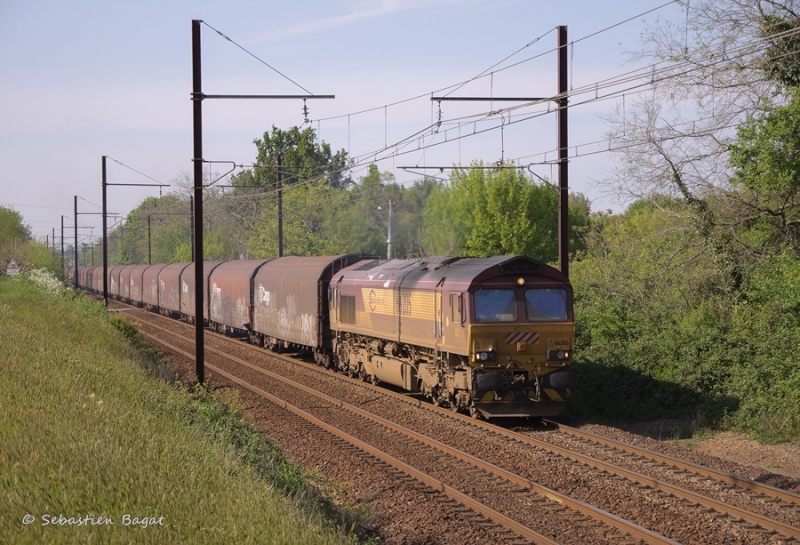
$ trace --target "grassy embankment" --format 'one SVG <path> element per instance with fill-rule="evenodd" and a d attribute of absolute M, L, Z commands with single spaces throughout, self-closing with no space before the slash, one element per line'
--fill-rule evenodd
<path fill-rule="evenodd" d="M 27 281 L 0 278 L 0 541 L 7 543 L 194 543 L 342 544 L 356 542 L 350 533 L 332 523 L 320 501 L 309 501 L 307 474 L 281 458 L 276 448 L 229 411 L 221 410 L 211 394 L 175 388 L 154 377 L 152 366 L 97 304 L 82 297 L 63 297 L 38 289 Z"/>

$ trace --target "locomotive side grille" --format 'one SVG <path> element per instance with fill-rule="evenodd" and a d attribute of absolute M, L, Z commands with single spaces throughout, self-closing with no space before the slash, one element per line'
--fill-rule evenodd
<path fill-rule="evenodd" d="M 355 324 L 356 321 L 355 296 L 351 296 L 341 295 L 339 303 L 339 322 L 346 324 Z"/>

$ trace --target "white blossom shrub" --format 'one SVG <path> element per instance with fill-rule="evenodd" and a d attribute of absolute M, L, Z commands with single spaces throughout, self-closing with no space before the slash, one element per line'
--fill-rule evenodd
<path fill-rule="evenodd" d="M 62 282 L 58 280 L 54 274 L 46 269 L 35 269 L 30 271 L 26 271 L 24 274 L 25 277 L 40 289 L 53 296 L 59 297 L 64 296 L 70 291 L 65 287 Z"/>

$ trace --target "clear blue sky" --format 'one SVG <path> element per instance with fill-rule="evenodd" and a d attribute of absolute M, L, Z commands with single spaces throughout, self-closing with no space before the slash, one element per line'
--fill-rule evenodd
<path fill-rule="evenodd" d="M 554 159 L 556 132 L 555 115 L 538 115 L 546 105 L 510 112 L 487 122 L 479 115 L 509 104 L 442 102 L 443 132 L 426 131 L 440 114 L 430 95 L 473 96 L 550 96 L 556 92 L 556 26 L 568 26 L 570 88 L 580 88 L 632 70 L 627 53 L 637 49 L 645 24 L 681 16 L 677 6 L 664 0 L 352 0 L 243 1 L 173 0 L 110 1 L 0 0 L 0 204 L 18 210 L 38 238 L 59 231 L 62 213 L 71 227 L 74 196 L 79 195 L 79 212 L 98 212 L 101 201 L 101 156 L 109 155 L 109 183 L 171 183 L 192 173 L 191 20 L 202 18 L 203 92 L 213 94 L 332 94 L 335 100 L 308 100 L 309 118 L 320 139 L 360 160 L 353 179 L 363 176 L 372 156 L 380 159 L 379 170 L 392 172 L 399 182 L 408 183 L 421 176 L 399 167 L 464 164 L 512 159 L 524 164 Z M 255 158 L 254 140 L 274 126 L 284 129 L 303 123 L 302 100 L 210 101 L 204 101 L 204 159 L 250 164 Z M 606 177 L 613 157 L 590 146 L 606 133 L 600 117 L 612 113 L 619 100 L 579 103 L 570 109 L 571 190 L 587 194 L 596 210 L 622 206 L 596 183 Z M 157 189 L 110 187 L 109 210 L 125 215 Z M 81 236 L 101 237 L 99 215 L 80 215 Z M 550 166 L 533 166 L 537 175 L 556 178 Z M 484 77 L 454 88 L 493 67 Z M 219 36 L 212 27 L 229 37 L 235 44 Z M 466 137 L 487 127 L 495 129 Z"/>

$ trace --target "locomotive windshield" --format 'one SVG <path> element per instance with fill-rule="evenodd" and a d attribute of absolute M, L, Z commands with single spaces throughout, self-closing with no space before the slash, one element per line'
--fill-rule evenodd
<path fill-rule="evenodd" d="M 515 289 L 483 289 L 474 292 L 475 315 L 477 320 L 481 322 L 514 322 L 517 318 L 517 310 Z"/>
<path fill-rule="evenodd" d="M 528 320 L 533 322 L 540 321 L 564 321 L 568 319 L 567 302 L 567 295 L 565 290 L 557 288 L 539 288 L 537 289 L 529 289 L 525 291 L 526 314 Z"/>
<path fill-rule="evenodd" d="M 475 316 L 477 321 L 489 323 L 494 322 L 516 322 L 518 318 L 518 292 L 514 289 L 481 289 L 474 293 Z M 556 321 L 564 321 L 568 319 L 567 294 L 565 290 L 557 288 L 537 288 L 524 290 L 525 318 L 531 322 Z"/>

